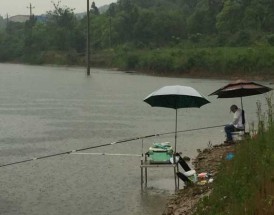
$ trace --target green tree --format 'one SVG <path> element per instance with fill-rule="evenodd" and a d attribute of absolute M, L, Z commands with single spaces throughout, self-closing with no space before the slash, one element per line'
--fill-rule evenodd
<path fill-rule="evenodd" d="M 181 39 L 186 38 L 187 33 L 186 28 L 186 22 L 185 18 L 182 13 L 179 12 L 181 11 L 170 11 L 166 12 L 162 11 L 162 12 L 155 13 L 155 19 L 152 20 L 151 25 L 152 30 L 155 31 L 155 36 L 153 40 L 155 40 L 156 41 L 158 46 L 163 46 L 169 44 L 175 38 Z"/>
<path fill-rule="evenodd" d="M 216 33 L 216 15 L 221 11 L 222 7 L 222 2 L 219 0 L 202 0 L 198 1 L 195 7 L 192 11 L 194 11 L 189 15 L 187 19 L 187 25 L 188 33 L 192 35 L 197 33 L 202 34 L 211 34 Z"/>
<path fill-rule="evenodd" d="M 0 30 L 1 30 L 5 29 L 6 23 L 3 17 L 0 15 Z"/>
<path fill-rule="evenodd" d="M 32 47 L 34 52 L 39 52 L 48 50 L 51 45 L 51 39 L 49 34 L 48 33 L 46 25 L 43 23 L 36 23 L 36 24 L 32 29 Z"/>
<path fill-rule="evenodd" d="M 139 46 L 147 45 L 152 44 L 155 38 L 156 34 L 152 27 L 152 23 L 155 18 L 155 14 L 153 11 L 149 10 L 142 10 L 139 15 L 139 17 L 137 21 L 134 26 L 134 31 L 135 43 Z"/>
<path fill-rule="evenodd" d="M 8 24 L 7 22 L 6 32 L 3 32 L 0 38 L 0 60 L 1 62 L 19 59 L 22 55 L 23 54 L 24 42 L 24 24 L 20 23 L 10 22 Z"/>
<path fill-rule="evenodd" d="M 74 10 L 65 6 L 61 7 L 60 4 L 60 0 L 57 4 L 53 2 L 54 10 L 47 12 L 47 21 L 46 23 L 47 29 L 51 39 L 50 43 L 52 48 L 58 50 L 65 51 L 63 50 L 68 50 L 72 48 L 73 41 L 75 37 L 76 18 L 74 12 L 73 13 Z"/>
<path fill-rule="evenodd" d="M 120 40 L 119 44 L 120 43 L 125 43 L 132 42 L 134 38 L 134 26 L 137 20 L 139 15 L 139 11 L 136 5 L 132 4 L 131 0 L 121 0 L 117 2 L 118 6 L 118 12 L 113 23 L 115 30 L 119 36 Z"/>
<path fill-rule="evenodd" d="M 243 9 L 241 4 L 242 3 L 237 0 L 225 0 L 223 8 L 216 18 L 216 28 L 217 28 L 219 32 L 227 32 L 234 33 L 238 30 L 241 29 L 241 23 L 243 15 Z"/>
<path fill-rule="evenodd" d="M 104 15 L 105 16 L 101 15 L 102 16 L 94 16 L 92 17 L 91 26 L 91 45 L 93 49 L 100 49 L 107 48 L 109 45 L 109 21 L 108 16 Z"/>
<path fill-rule="evenodd" d="M 25 45 L 25 49 L 26 53 L 32 52 L 33 39 L 32 36 L 33 30 L 32 30 L 35 25 L 37 20 L 34 15 L 32 15 L 29 20 L 28 19 L 25 23 L 25 30 L 24 34 L 25 38 L 24 41 Z"/>
<path fill-rule="evenodd" d="M 92 2 L 91 9 L 91 13 L 95 15 L 100 15 L 100 14 L 99 10 L 95 4 L 95 2 Z"/>

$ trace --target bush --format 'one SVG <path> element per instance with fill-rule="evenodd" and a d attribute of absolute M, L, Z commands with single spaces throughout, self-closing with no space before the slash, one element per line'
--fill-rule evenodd
<path fill-rule="evenodd" d="M 165 73 L 170 71 L 174 71 L 174 62 L 173 57 L 168 53 L 157 52 L 153 52 L 153 53 L 149 55 L 146 55 L 146 57 L 142 57 L 142 60 L 140 64 L 145 70 L 158 72 L 161 73 Z"/>
<path fill-rule="evenodd" d="M 249 32 L 244 30 L 240 31 L 235 33 L 236 34 L 231 35 L 228 43 L 231 46 L 236 47 L 247 46 L 251 44 L 251 36 Z"/>
<path fill-rule="evenodd" d="M 201 38 L 202 38 L 202 34 L 198 33 L 194 34 L 193 34 L 189 36 L 189 40 L 194 43 L 196 43 L 200 42 Z"/>
<path fill-rule="evenodd" d="M 139 60 L 139 56 L 137 54 L 131 53 L 127 55 L 126 55 L 124 59 L 125 61 L 125 68 L 123 68 L 127 70 L 130 69 L 136 69 L 138 66 Z"/>
<path fill-rule="evenodd" d="M 272 35 L 268 35 L 267 38 L 268 43 L 272 46 L 274 46 L 274 34 L 270 34 Z"/>

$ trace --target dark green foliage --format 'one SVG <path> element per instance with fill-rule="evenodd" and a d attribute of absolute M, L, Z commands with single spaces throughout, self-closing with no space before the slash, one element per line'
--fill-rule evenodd
<path fill-rule="evenodd" d="M 4 35 L 2 38 L 2 41 L 0 41 L 0 62 L 11 61 L 15 61 L 19 60 L 23 53 L 23 46 L 24 48 L 23 40 L 18 39 L 17 37 Z"/>
<path fill-rule="evenodd" d="M 189 40 L 194 43 L 196 43 L 200 42 L 201 38 L 202 38 L 202 34 L 200 33 L 195 33 L 197 34 L 193 34 L 189 36 Z"/>
<path fill-rule="evenodd" d="M 95 2 L 92 2 L 91 9 L 91 13 L 92 13 L 97 16 L 98 15 L 100 14 L 99 10 L 95 4 Z"/>
<path fill-rule="evenodd" d="M 5 30 L 6 24 L 6 23 L 3 17 L 0 15 L 0 30 L 1 32 L 4 28 Z"/>
<path fill-rule="evenodd" d="M 161 53 L 160 49 L 158 52 L 155 52 L 150 55 L 148 59 L 143 59 L 142 64 L 146 66 L 145 67 L 144 69 L 150 71 L 156 71 L 160 73 L 166 73 L 174 71 L 173 66 L 173 61 L 174 59 L 169 55 L 164 54 L 166 53 Z"/>
<path fill-rule="evenodd" d="M 115 51 L 110 53 L 116 61 L 108 61 L 122 66 L 124 68 L 164 71 L 168 70 L 178 72 L 188 70 L 202 70 L 215 72 L 215 68 L 220 67 L 222 72 L 244 71 L 249 72 L 269 72 L 273 66 L 271 50 L 266 46 L 273 46 L 274 22 L 274 5 L 272 1 L 264 0 L 155 0 L 148 1 L 140 0 L 118 0 L 117 3 L 112 3 L 107 11 L 101 14 L 93 1 L 90 10 L 91 46 L 92 52 L 102 52 L 109 49 L 122 50 L 129 44 L 132 53 L 128 56 Z M 43 22 L 39 22 L 33 17 L 24 24 L 9 22 L 4 31 L 0 32 L 0 61 L 22 60 L 29 62 L 44 62 L 45 53 L 58 53 L 55 57 L 68 54 L 69 58 L 63 57 L 61 61 L 67 63 L 74 62 L 84 62 L 84 56 L 86 52 L 87 16 L 77 20 L 73 10 L 66 6 L 62 6 L 60 1 L 53 4 L 53 10 L 47 12 L 47 19 Z M 246 52 L 241 54 L 237 53 L 225 59 L 208 51 L 204 51 L 206 47 L 223 47 L 222 54 L 227 51 L 226 47 L 257 47 L 264 47 L 269 51 L 267 55 L 256 50 L 252 55 Z M 187 50 L 187 55 L 181 52 L 181 56 L 171 54 L 173 48 L 178 48 L 185 49 L 193 48 L 191 52 Z M 149 53 L 140 57 L 137 49 L 142 49 Z M 161 54 L 157 53 L 158 48 L 165 51 Z M 5 22 L 1 16 L 0 22 Z M 259 57 L 258 53 L 266 58 Z M 100 62 L 106 62 L 100 60 L 96 65 Z"/>
<path fill-rule="evenodd" d="M 138 68 L 138 66 L 139 60 L 137 55 L 135 54 L 131 54 L 127 55 L 124 61 L 125 63 L 125 68 L 123 69 L 129 70 Z"/>
<path fill-rule="evenodd" d="M 273 75 L 272 67 L 274 69 L 274 48 L 267 47 L 255 48 L 231 48 L 227 47 L 221 48 L 191 48 L 183 49 L 179 48 L 155 49 L 153 51 L 147 50 L 138 51 L 129 45 L 113 53 L 116 60 L 115 66 L 125 69 L 132 70 L 151 71 L 159 73 L 159 74 L 164 72 L 168 74 L 167 72 L 178 74 L 193 71 L 195 75 L 195 71 L 203 71 L 208 74 L 219 75 L 235 75 L 239 74 L 258 75 Z"/>
<path fill-rule="evenodd" d="M 267 38 L 268 43 L 272 46 L 274 46 L 274 34 L 270 34 L 272 35 L 268 35 Z"/>
<path fill-rule="evenodd" d="M 20 23 L 9 22 L 7 26 L 6 27 L 6 32 L 0 33 L 0 60 L 1 62 L 17 60 L 21 57 L 23 53 L 24 43 L 24 24 Z"/>
<path fill-rule="evenodd" d="M 76 32 L 75 32 L 77 24 L 77 21 L 72 9 L 71 9 L 67 7 L 61 7 L 58 1 L 58 4 L 53 3 L 54 7 L 54 11 L 49 11 L 47 15 L 47 21 L 45 27 L 47 31 L 49 42 L 53 49 L 61 50 L 62 51 L 71 49 L 71 45 L 75 36 Z"/>

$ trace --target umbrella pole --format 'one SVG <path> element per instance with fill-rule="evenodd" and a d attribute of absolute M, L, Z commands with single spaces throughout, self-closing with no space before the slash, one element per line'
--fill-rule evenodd
<path fill-rule="evenodd" d="M 241 108 L 243 112 L 244 110 L 243 109 L 243 105 L 242 98 L 241 96 Z M 244 126 L 244 134 L 246 130 L 245 129 L 245 123 Z M 243 116 L 242 115 L 242 117 L 243 117 Z"/>
<path fill-rule="evenodd" d="M 177 176 L 176 171 L 178 171 L 178 163 L 176 162 L 176 158 L 175 154 L 177 152 L 177 108 L 174 110 L 176 110 L 176 114 L 175 125 L 175 151 L 173 152 L 176 152 L 173 155 L 173 160 L 175 165 L 176 163 L 176 166 L 174 170 L 175 182 L 175 190 L 178 191 L 179 189 L 179 178 Z"/>
<path fill-rule="evenodd" d="M 177 145 L 177 109 L 174 110 L 176 110 L 176 114 L 175 125 L 175 154 L 177 151 L 176 147 Z"/>

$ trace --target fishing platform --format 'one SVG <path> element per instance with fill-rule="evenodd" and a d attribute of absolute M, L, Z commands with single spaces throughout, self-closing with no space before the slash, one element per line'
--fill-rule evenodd
<path fill-rule="evenodd" d="M 150 147 L 148 152 L 145 153 L 145 156 L 142 156 L 140 168 L 141 170 L 141 187 L 142 189 L 147 187 L 148 181 L 148 168 L 173 168 L 174 178 L 175 191 L 179 191 L 179 179 L 176 173 L 178 172 L 178 163 L 176 162 L 171 162 L 174 160 L 173 156 L 174 156 L 172 147 L 170 146 L 169 142 L 165 142 L 163 143 L 154 143 L 152 147 Z"/>

